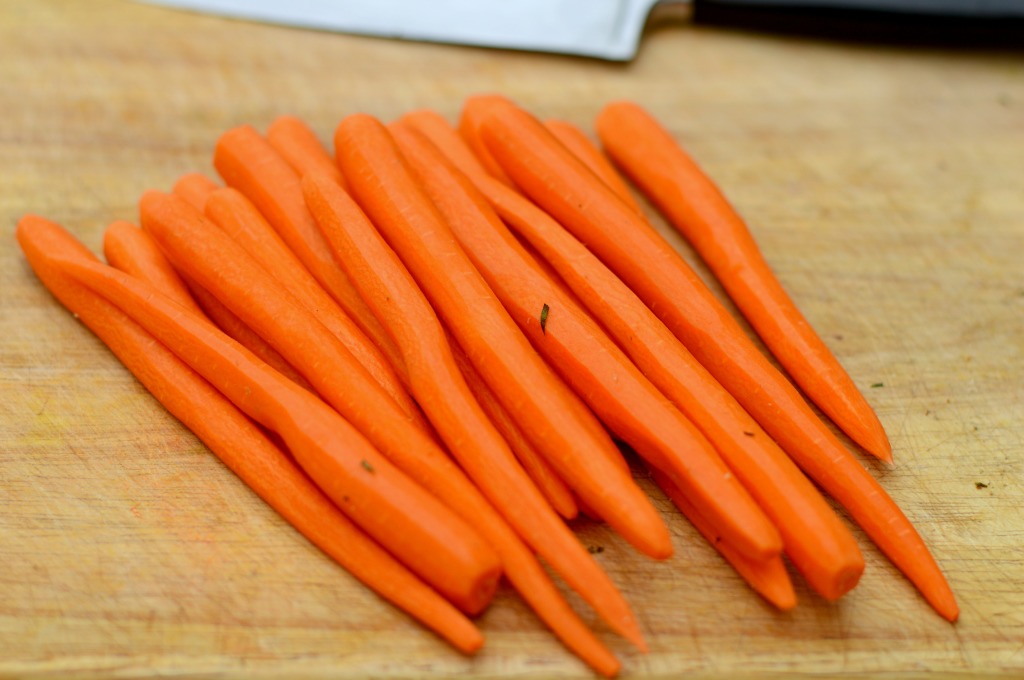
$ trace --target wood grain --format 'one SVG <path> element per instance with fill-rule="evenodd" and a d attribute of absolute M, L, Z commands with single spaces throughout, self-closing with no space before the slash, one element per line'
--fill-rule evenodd
<path fill-rule="evenodd" d="M 135 200 L 148 188 L 168 188 L 182 172 L 211 171 L 210 154 L 218 133 L 243 121 L 262 128 L 283 112 L 303 116 L 327 140 L 342 114 L 363 110 L 388 120 L 419 106 L 454 116 L 464 95 L 501 90 L 543 116 L 561 116 L 588 127 L 601 103 L 634 97 L 666 122 L 746 216 L 782 281 L 873 403 L 892 437 L 897 463 L 892 469 L 865 460 L 922 531 L 957 592 L 964 614 L 956 626 L 945 624 L 866 541 L 867 572 L 860 586 L 838 604 L 825 604 L 798 584 L 801 605 L 787 616 L 773 612 L 748 591 L 659 494 L 651 492 L 673 526 L 678 556 L 666 564 L 643 560 L 601 526 L 580 525 L 580 533 L 634 604 L 652 648 L 638 656 L 579 607 L 626 663 L 626 677 L 827 677 L 854 674 L 876 677 L 1021 676 L 1024 672 L 1024 209 L 1024 64 L 1016 54 L 873 47 L 681 26 L 653 31 L 636 62 L 624 67 L 571 58 L 387 41 L 291 30 L 179 13 L 128 2 L 7 1 L 0 15 L 0 211 L 3 217 L 0 406 L 0 676 L 438 677 L 589 676 L 506 587 L 480 622 L 489 642 L 480 656 L 467 660 L 365 590 L 286 526 L 138 386 L 109 353 L 42 289 L 21 257 L 11 234 L 17 217 L 33 211 L 65 224 L 97 252 L 106 223 L 136 216 Z M 703 273 L 685 243 L 665 231 Z"/>

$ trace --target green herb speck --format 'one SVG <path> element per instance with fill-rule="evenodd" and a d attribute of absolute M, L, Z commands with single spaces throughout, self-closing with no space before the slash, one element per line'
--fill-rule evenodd
<path fill-rule="evenodd" d="M 548 317 L 550 310 L 549 305 L 545 303 L 542 308 L 540 314 L 540 326 L 542 333 L 546 333 L 546 325 Z"/>
<path fill-rule="evenodd" d="M 373 467 L 367 460 L 363 459 L 362 461 L 361 459 L 361 466 L 366 470 L 369 472 L 374 472 L 374 468 Z"/>
<path fill-rule="evenodd" d="M 880 382 L 876 382 L 878 383 L 874 383 L 869 387 L 874 388 L 879 388 L 884 387 L 884 383 Z"/>

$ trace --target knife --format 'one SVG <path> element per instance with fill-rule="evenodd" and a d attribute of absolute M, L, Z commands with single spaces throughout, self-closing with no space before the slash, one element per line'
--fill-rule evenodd
<path fill-rule="evenodd" d="M 868 32 L 885 26 L 889 32 L 914 37 L 925 35 L 973 36 L 998 40 L 1021 38 L 1024 47 L 1024 33 L 1018 33 L 1024 20 L 1024 0 L 691 0 L 687 2 L 653 0 L 143 0 L 152 4 L 237 18 L 307 28 L 391 38 L 576 55 L 615 61 L 629 61 L 636 55 L 645 26 L 653 21 L 686 17 L 710 23 L 729 23 L 748 27 L 762 23 L 776 30 L 790 28 L 803 32 L 842 33 L 843 27 Z"/>

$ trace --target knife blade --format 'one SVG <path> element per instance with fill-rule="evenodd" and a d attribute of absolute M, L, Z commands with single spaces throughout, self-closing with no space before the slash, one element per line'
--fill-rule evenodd
<path fill-rule="evenodd" d="M 662 0 L 286 0 L 142 0 L 146 3 L 234 18 L 313 29 L 409 40 L 577 55 L 615 61 L 627 61 L 635 58 L 645 26 L 658 10 L 661 17 L 707 17 L 716 23 L 738 10 L 738 16 L 758 16 L 765 7 L 782 9 L 781 15 L 817 10 L 834 19 L 834 11 L 851 12 L 858 18 L 909 20 L 921 28 L 923 18 L 953 24 L 961 31 L 966 28 L 964 21 L 983 22 L 988 26 L 1007 20 L 1017 22 L 1024 17 L 1024 0 L 692 0 L 685 2 Z"/>

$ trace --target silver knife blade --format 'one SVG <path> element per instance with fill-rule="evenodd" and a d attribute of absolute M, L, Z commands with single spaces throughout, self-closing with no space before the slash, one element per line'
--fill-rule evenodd
<path fill-rule="evenodd" d="M 483 2 L 477 0 L 142 0 L 146 3 L 243 19 L 316 29 L 393 38 L 578 55 L 616 61 L 628 61 L 635 56 L 648 15 L 659 0 L 510 0 L 503 2 Z"/>

